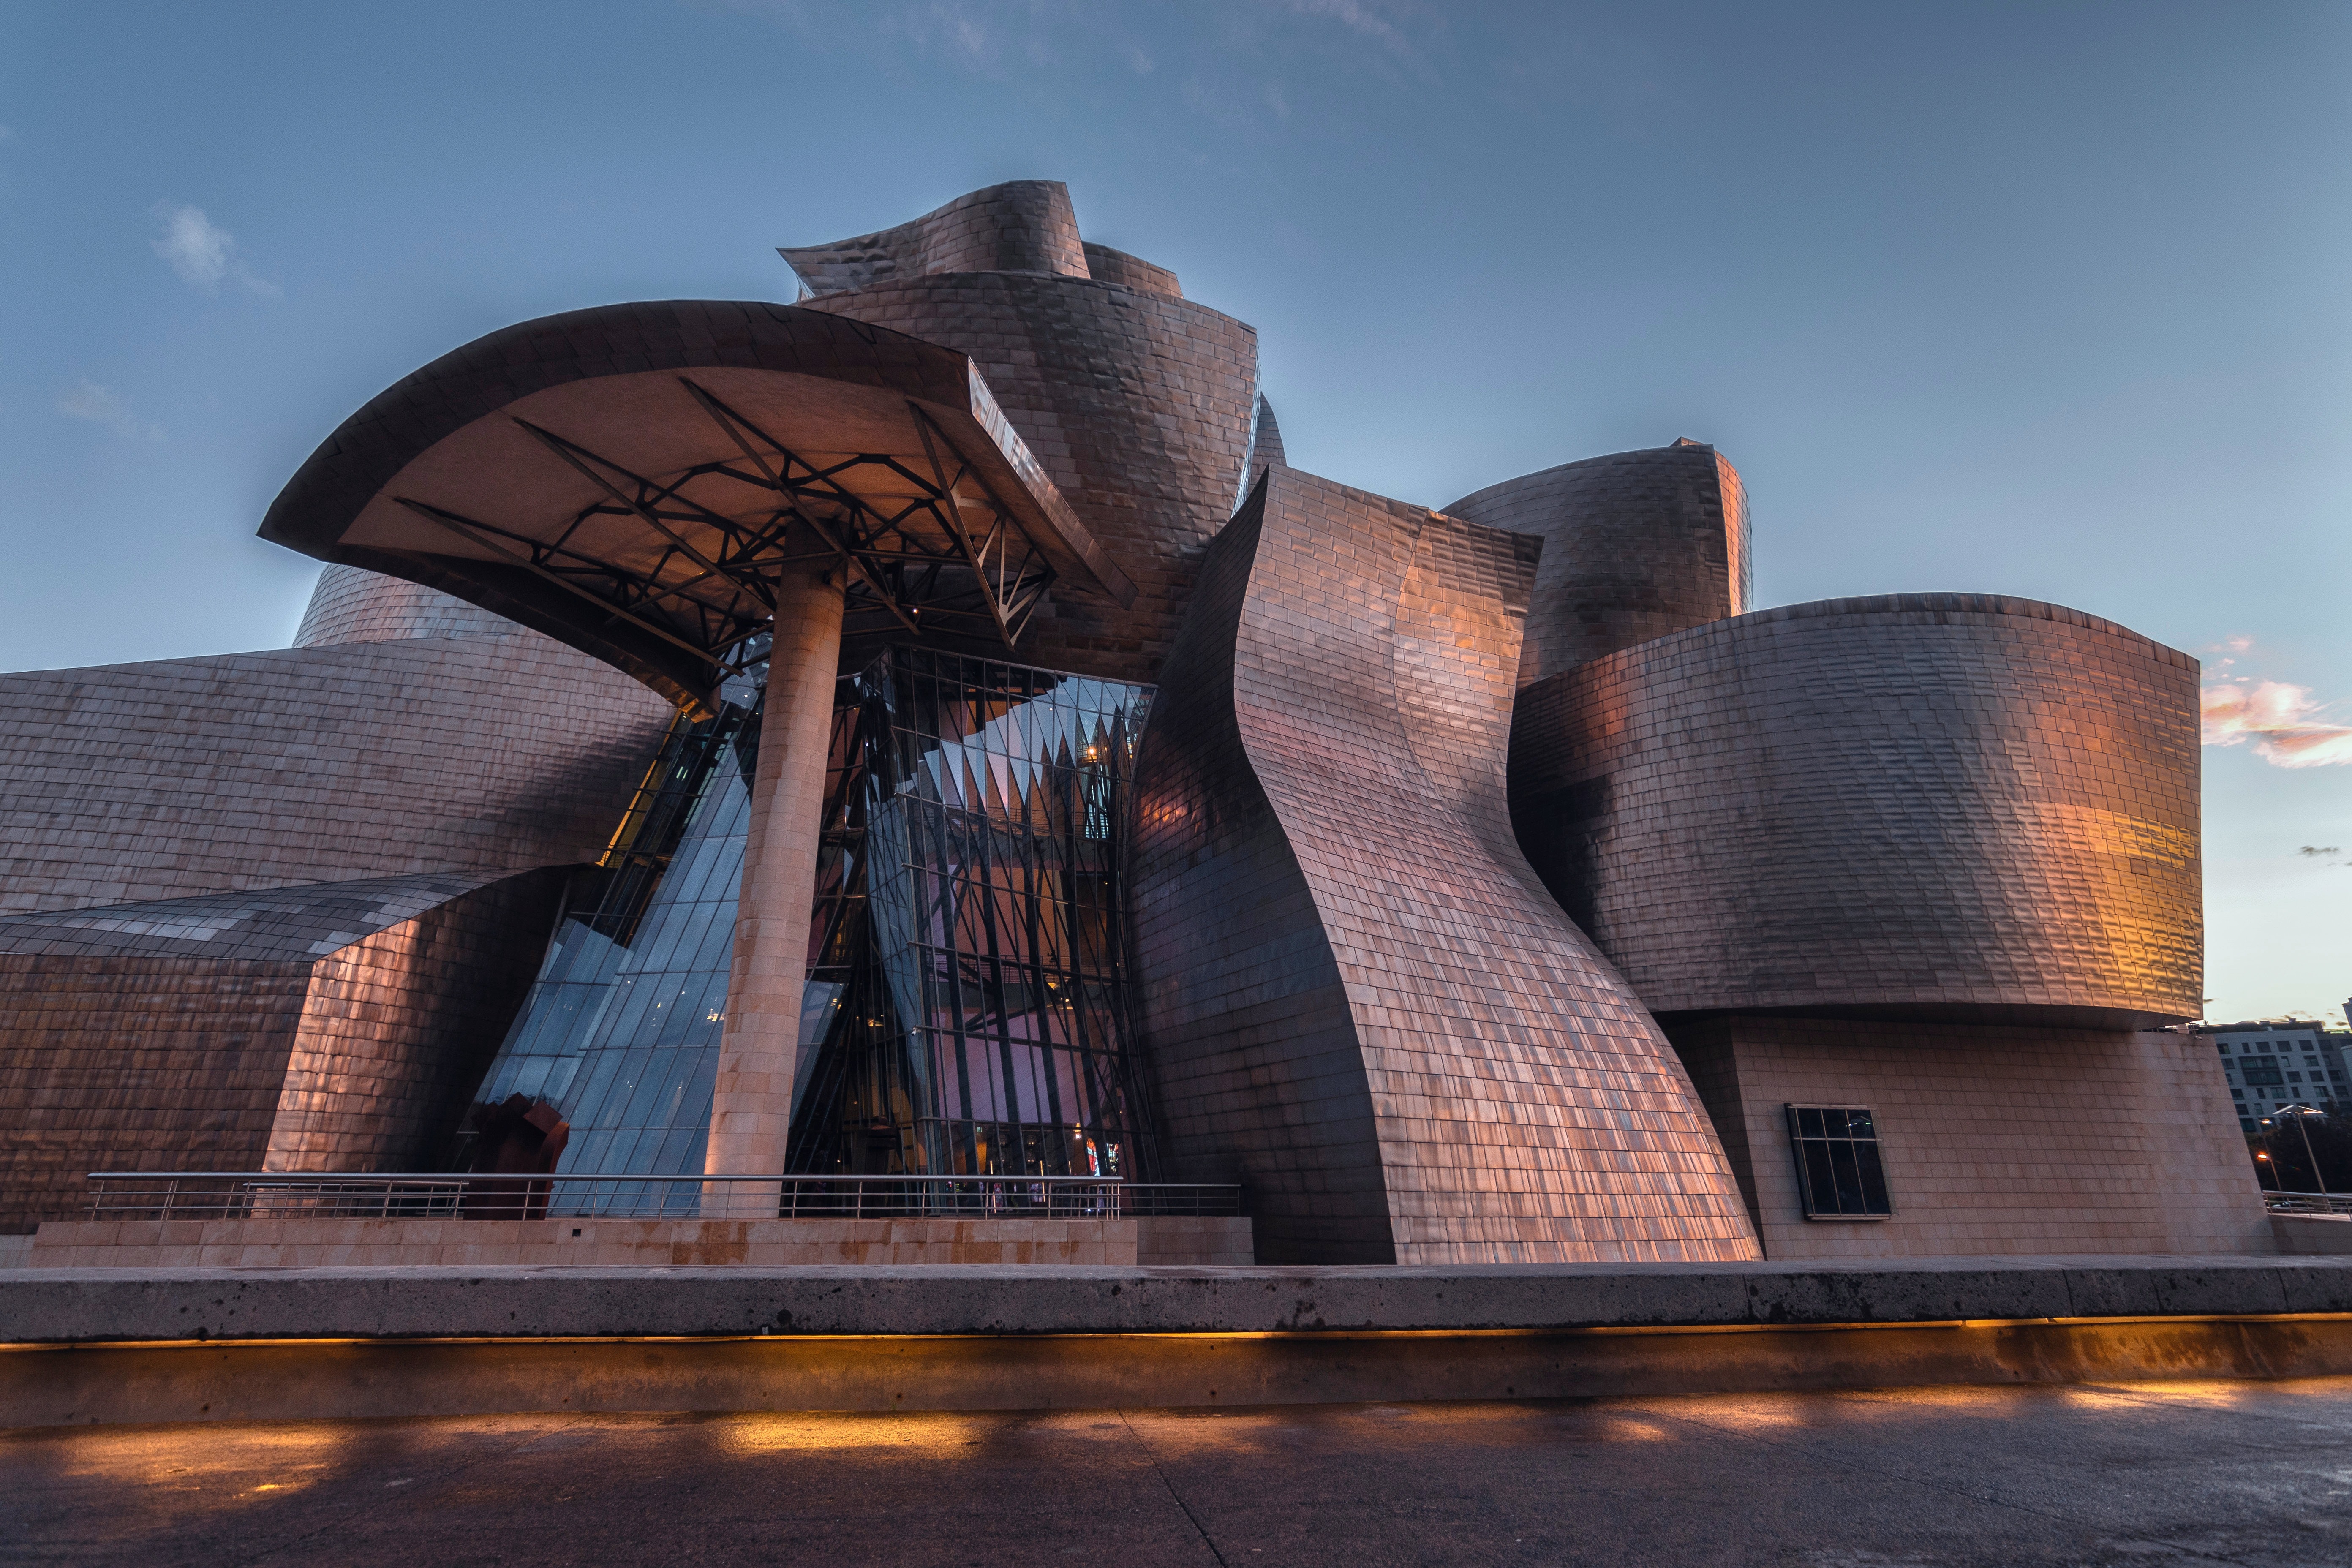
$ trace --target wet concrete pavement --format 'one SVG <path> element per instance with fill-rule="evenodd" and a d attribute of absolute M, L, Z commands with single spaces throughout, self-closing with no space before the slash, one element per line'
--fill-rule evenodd
<path fill-rule="evenodd" d="M 1511 1563 L 1830 1565 L 2352 1563 L 2352 1377 L 2284 1383 L 2193 1383 L 1671 1397 L 1579 1402 L 980 1415 L 533 1416 L 26 1430 L 0 1433 L 0 1561 L 14 1563 L 450 1564 L 607 1563 L 1151 1565 Z"/>

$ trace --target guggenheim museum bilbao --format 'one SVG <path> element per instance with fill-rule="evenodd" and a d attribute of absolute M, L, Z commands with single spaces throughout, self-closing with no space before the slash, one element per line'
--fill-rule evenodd
<path fill-rule="evenodd" d="M 2117 625 L 2053 605 L 1974 593 L 1915 593 L 1752 609 L 1748 503 L 1731 462 L 1694 439 L 1563 463 L 1428 510 L 1288 467 L 1249 326 L 1185 297 L 1171 270 L 1083 238 L 1063 184 L 1018 181 L 873 235 L 785 250 L 799 302 L 669 301 L 604 306 L 509 326 L 415 370 L 341 423 L 283 488 L 260 533 L 328 564 L 290 649 L 0 676 L 0 1231 L 79 1215 L 90 1171 L 410 1172 L 533 1168 L 579 1175 L 1054 1175 L 1240 1184 L 1261 1262 L 1460 1263 L 2256 1249 L 2269 1232 L 2217 1060 L 2171 1026 L 2201 1011 L 2197 663 Z"/>

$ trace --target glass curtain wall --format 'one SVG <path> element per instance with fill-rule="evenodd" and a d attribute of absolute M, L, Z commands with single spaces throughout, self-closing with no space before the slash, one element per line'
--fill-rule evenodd
<path fill-rule="evenodd" d="M 1128 833 L 1132 765 L 1150 689 L 914 649 L 890 650 L 837 689 L 824 827 L 814 895 L 789 1166 L 803 1173 L 1139 1175 L 1142 1160 L 1118 873 Z M 675 725 L 603 862 L 578 879 L 536 984 L 476 1098 L 487 1106 L 516 1093 L 553 1103 L 572 1126 L 560 1173 L 577 1175 L 684 1175 L 701 1172 L 722 1022 L 759 724 L 757 700 L 702 723 Z"/>
<path fill-rule="evenodd" d="M 755 715 L 730 706 L 713 721 L 675 724 L 601 863 L 574 878 L 542 968 L 476 1098 L 491 1106 L 514 1094 L 555 1104 L 572 1127 L 561 1168 L 567 1174 L 687 1174 L 701 1172 L 731 952 L 758 728 Z"/>
<path fill-rule="evenodd" d="M 917 650 L 893 650 L 855 679 L 863 774 L 845 795 L 838 832 L 863 877 L 863 920 L 840 921 L 812 970 L 813 984 L 838 984 L 831 1029 L 797 1088 L 791 1164 L 796 1173 L 1135 1175 L 1142 1125 L 1132 1064 L 1118 874 L 1126 837 L 1135 750 L 1148 710 L 1149 689 Z"/>

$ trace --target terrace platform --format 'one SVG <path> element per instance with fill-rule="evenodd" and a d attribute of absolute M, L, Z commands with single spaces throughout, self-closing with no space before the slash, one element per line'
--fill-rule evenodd
<path fill-rule="evenodd" d="M 1958 1384 L 2056 1384 L 2174 1377 L 2274 1378 L 2352 1373 L 2352 1263 L 2333 1258 L 1931 1259 L 1885 1265 L 1618 1265 L 1432 1268 L 855 1267 L 8 1269 L 0 1281 L 0 1426 L 572 1411 L 994 1410 L 1534 1398 Z"/>

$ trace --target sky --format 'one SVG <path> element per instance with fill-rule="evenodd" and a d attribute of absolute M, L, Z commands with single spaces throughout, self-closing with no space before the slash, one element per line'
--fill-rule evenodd
<path fill-rule="evenodd" d="M 1087 236 L 1176 268 L 1188 295 L 1252 323 L 1294 465 L 1432 507 L 1517 473 L 1686 436 L 1718 445 L 1743 472 L 1754 511 L 1758 605 L 1901 591 L 1986 591 L 2053 601 L 2116 620 L 2204 660 L 2208 1016 L 2340 1016 L 2352 979 L 2352 643 L 2343 606 L 2352 552 L 2352 5 L 1444 5 L 1391 0 L 1070 4 L 1058 0 L 603 0 L 209 6 L 0 0 L 0 671 L 285 647 L 318 567 L 252 536 L 274 493 L 346 415 L 422 363 L 513 321 L 624 299 L 793 297 L 775 247 L 872 231 L 1006 178 L 1066 180 Z"/>

